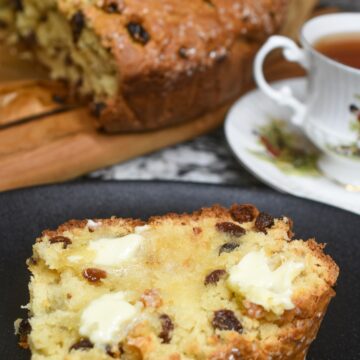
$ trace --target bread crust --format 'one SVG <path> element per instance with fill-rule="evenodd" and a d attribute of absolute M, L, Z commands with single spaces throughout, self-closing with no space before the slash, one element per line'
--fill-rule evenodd
<path fill-rule="evenodd" d="M 287 311 L 278 319 L 273 322 L 279 326 L 276 336 L 272 336 L 262 339 L 249 334 L 244 334 L 233 331 L 229 331 L 220 336 L 216 331 L 212 337 L 212 352 L 205 357 L 209 360 L 246 360 L 282 360 L 291 359 L 300 360 L 304 359 L 311 343 L 315 338 L 331 298 L 335 295 L 334 287 L 339 273 L 339 268 L 331 258 L 323 252 L 324 245 L 316 243 L 314 238 L 304 242 L 300 240 L 292 240 L 286 235 L 291 232 L 292 221 L 288 218 L 274 219 L 274 224 L 268 229 L 268 233 L 275 238 L 280 234 L 285 237 L 285 243 L 294 241 L 298 250 L 308 252 L 326 271 L 322 285 L 311 290 L 310 294 L 294 293 L 292 299 L 296 309 Z M 104 228 L 121 228 L 131 232 L 138 226 L 147 225 L 155 229 L 164 225 L 172 227 L 191 226 L 195 229 L 198 224 L 208 223 L 213 225 L 220 223 L 234 223 L 256 232 L 255 219 L 245 223 L 236 223 L 234 217 L 242 218 L 234 210 L 242 208 L 235 204 L 229 210 L 219 205 L 201 209 L 190 214 L 182 214 L 170 213 L 160 216 L 151 217 L 147 222 L 136 219 L 124 219 L 113 217 L 109 219 L 79 220 L 72 220 L 62 225 L 57 230 L 46 230 L 37 241 L 51 242 L 51 238 L 81 234 L 95 226 L 100 226 Z M 144 323 L 140 323 L 129 332 L 124 348 L 137 354 L 139 359 L 152 359 L 152 352 L 158 341 Z M 155 288 L 146 292 L 146 296 L 159 295 Z M 202 358 L 195 346 L 192 354 L 193 358 Z M 181 355 L 175 352 L 169 359 L 181 359 Z M 88 359 L 98 359 L 98 353 L 90 353 Z M 30 270 L 37 266 L 36 262 L 29 261 Z M 254 211 L 249 211 L 259 217 L 259 212 L 254 206 Z M 77 359 L 81 357 L 72 357 L 70 353 L 68 359 Z M 161 297 L 155 302 L 161 306 Z M 194 231 L 194 237 L 202 232 Z M 263 318 L 261 317 L 255 319 L 261 323 Z M 284 242 L 284 238 L 279 237 L 279 242 Z M 246 209 L 252 206 L 247 204 Z"/>
<path fill-rule="evenodd" d="M 64 0 L 58 0 L 59 8 L 70 16 L 76 11 L 80 11 L 84 14 L 87 24 L 99 37 L 103 46 L 112 52 L 118 71 L 118 93 L 112 98 L 106 100 L 106 106 L 102 106 L 98 118 L 108 132 L 150 130 L 193 119 L 212 111 L 233 100 L 239 95 L 251 78 L 253 57 L 262 42 L 270 35 L 277 31 L 284 18 L 289 0 L 260 0 L 255 2 L 248 0 L 202 0 L 192 1 L 165 0 L 160 3 L 156 0 L 111 1 L 117 5 L 117 12 L 106 11 L 108 0 L 99 1 L 97 5 L 80 2 L 78 6 Z M 129 23 L 141 26 L 146 35 L 143 42 L 132 35 L 128 28 Z"/>

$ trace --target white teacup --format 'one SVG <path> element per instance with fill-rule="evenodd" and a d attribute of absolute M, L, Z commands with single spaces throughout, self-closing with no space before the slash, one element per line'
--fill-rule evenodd
<path fill-rule="evenodd" d="M 323 152 L 319 162 L 319 166 L 325 175 L 341 183 L 360 186 L 360 126 L 358 115 L 354 113 L 354 108 L 360 107 L 360 69 L 347 66 L 333 60 L 318 52 L 313 46 L 321 38 L 331 35 L 347 33 L 360 33 L 360 13 L 342 13 L 319 16 L 305 23 L 301 31 L 301 43 L 303 48 L 299 48 L 295 42 L 288 38 L 281 36 L 273 36 L 266 42 L 257 55 L 255 60 L 254 75 L 259 88 L 280 105 L 288 106 L 293 109 L 292 122 L 301 127 L 312 142 Z M 304 103 L 292 96 L 291 88 L 285 87 L 278 91 L 274 89 L 266 82 L 263 72 L 263 64 L 267 55 L 276 48 L 282 48 L 285 59 L 301 64 L 308 72 L 308 83 L 307 96 Z"/>

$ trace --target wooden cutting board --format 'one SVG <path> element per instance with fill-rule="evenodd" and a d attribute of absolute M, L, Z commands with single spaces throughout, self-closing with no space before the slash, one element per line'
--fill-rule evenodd
<path fill-rule="evenodd" d="M 0 126 L 8 126 L 0 128 L 0 190 L 5 190 L 34 185 L 68 180 L 106 166 L 121 162 L 200 135 L 220 126 L 230 105 L 226 105 L 214 112 L 190 122 L 160 130 L 142 133 L 109 135 L 101 132 L 96 120 L 90 115 L 87 107 L 74 104 L 74 108 L 64 111 L 61 101 L 63 88 L 46 80 L 46 74 L 42 68 L 27 60 L 20 59 L 8 49 L 0 45 Z M 294 36 L 305 19 L 309 17 L 317 0 L 294 0 L 284 31 L 287 35 Z M 280 57 L 275 55 L 267 64 L 266 72 L 270 81 L 294 76 L 299 76 L 304 73 L 298 66 L 284 62 Z M 22 123 L 14 125 L 13 121 L 20 118 L 25 119 Z M 251 89 L 254 85 L 250 83 L 244 91 Z M 49 115 L 37 116 L 45 113 Z M 52 98 L 55 93 L 57 98 Z"/>

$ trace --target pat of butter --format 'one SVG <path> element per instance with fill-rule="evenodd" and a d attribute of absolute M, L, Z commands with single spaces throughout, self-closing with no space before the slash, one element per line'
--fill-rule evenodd
<path fill-rule="evenodd" d="M 292 286 L 293 281 L 301 272 L 304 268 L 304 264 L 299 262 L 289 261 L 285 262 L 274 271 L 271 270 L 268 263 L 268 258 L 263 251 L 255 251 L 249 253 L 243 257 L 241 261 L 230 269 L 230 275 L 228 279 L 228 286 L 234 291 L 239 293 L 252 303 L 260 305 L 267 311 L 271 311 L 280 316 L 285 310 L 289 310 L 295 307 L 291 299 L 293 291 Z"/>
<path fill-rule="evenodd" d="M 94 300 L 86 307 L 81 316 L 79 333 L 83 336 L 88 338 L 98 347 L 102 347 L 115 344 L 122 340 L 126 335 L 129 326 L 139 312 L 139 308 L 126 301 L 124 292 L 119 292 L 102 295 L 100 298 Z"/>
<path fill-rule="evenodd" d="M 125 236 L 116 238 L 102 238 L 91 241 L 89 245 L 89 249 L 95 251 L 95 257 L 93 263 L 97 265 L 110 266 L 114 266 L 118 265 L 124 261 L 128 260 L 135 254 L 144 238 L 139 234 L 130 234 Z"/>

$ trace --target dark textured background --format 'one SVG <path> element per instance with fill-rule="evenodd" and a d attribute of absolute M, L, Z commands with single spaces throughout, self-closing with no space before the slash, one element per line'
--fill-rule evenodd
<path fill-rule="evenodd" d="M 360 0 L 323 0 L 325 1 L 320 1 L 321 5 L 328 6 L 333 5 L 331 6 L 336 6 L 340 7 L 344 9 L 353 10 L 359 10 L 360 12 Z"/>

